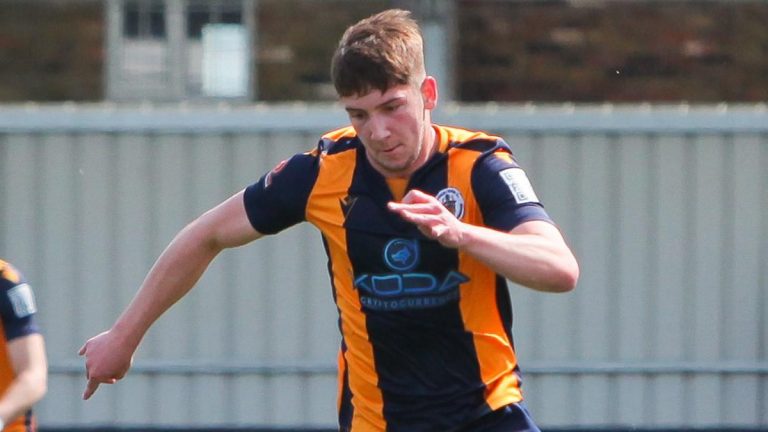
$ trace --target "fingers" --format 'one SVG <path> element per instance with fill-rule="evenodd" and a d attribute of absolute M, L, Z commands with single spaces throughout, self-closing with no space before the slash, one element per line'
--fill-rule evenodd
<path fill-rule="evenodd" d="M 118 380 L 115 378 L 101 380 L 94 378 L 89 378 L 87 383 L 86 388 L 83 394 L 83 399 L 88 400 L 96 391 L 101 384 L 115 384 Z"/>
<path fill-rule="evenodd" d="M 434 197 L 418 190 L 412 190 L 399 202 L 388 202 L 388 208 L 405 220 L 415 225 L 425 237 L 436 240 L 444 246 L 456 248 L 462 241 L 461 224 L 447 208 Z"/>
<path fill-rule="evenodd" d="M 396 213 L 405 220 L 419 226 L 432 226 L 432 225 L 444 223 L 439 209 L 435 210 L 430 208 L 426 209 L 416 205 L 410 204 L 406 204 L 401 207 L 395 206 L 390 206 L 390 209 Z"/>
<path fill-rule="evenodd" d="M 403 199 L 401 203 L 393 202 L 388 202 L 388 208 L 398 214 L 404 219 L 416 225 L 426 236 L 434 238 L 444 234 L 446 230 L 444 216 L 445 208 L 432 196 L 417 190 L 411 190 Z"/>
<path fill-rule="evenodd" d="M 89 379 L 85 390 L 83 394 L 83 398 L 84 400 L 88 400 L 95 392 L 98 388 L 100 384 L 97 380 L 93 379 Z"/>
<path fill-rule="evenodd" d="M 88 400 L 96 391 L 100 384 L 112 384 L 116 383 L 118 379 L 113 377 L 108 378 L 104 378 L 102 373 L 93 373 L 93 359 L 89 357 L 96 354 L 89 351 L 93 337 L 83 345 L 78 352 L 79 356 L 86 356 L 86 364 L 85 364 L 87 384 L 82 396 L 84 400 Z"/>
<path fill-rule="evenodd" d="M 422 213 L 429 214 L 440 214 L 445 208 L 432 196 L 415 189 L 408 192 L 404 198 L 399 203 L 393 201 L 388 203 L 388 208 L 401 214 L 408 212 L 412 214 Z"/>
<path fill-rule="evenodd" d="M 428 218 L 435 218 L 440 216 L 441 210 L 430 205 L 412 204 L 405 204 L 389 203 L 388 207 L 392 211 L 396 213 L 403 218 L 411 222 L 416 223 L 419 221 L 424 221 Z"/>
<path fill-rule="evenodd" d="M 410 204 L 389 202 L 388 208 L 402 217 L 407 218 L 422 215 L 428 217 L 440 216 L 444 211 L 439 204 Z"/>
<path fill-rule="evenodd" d="M 409 222 L 414 224 L 426 237 L 436 239 L 447 233 L 450 229 L 449 227 L 439 214 L 432 214 L 414 213 L 404 209 L 400 214 L 402 218 Z"/>

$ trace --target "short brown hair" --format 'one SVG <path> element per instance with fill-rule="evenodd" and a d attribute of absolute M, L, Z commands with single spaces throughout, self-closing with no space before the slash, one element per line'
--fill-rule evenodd
<path fill-rule="evenodd" d="M 411 16 L 409 11 L 397 9 L 390 9 L 362 20 L 347 29 L 341 39 L 332 60 L 331 73 L 333 84 L 339 96 L 363 95 L 374 89 L 384 92 L 394 85 L 407 84 L 425 75 L 423 47 L 423 38 L 418 24 Z"/>

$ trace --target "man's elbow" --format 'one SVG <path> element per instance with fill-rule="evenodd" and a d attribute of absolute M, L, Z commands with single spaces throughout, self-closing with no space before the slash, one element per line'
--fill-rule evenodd
<path fill-rule="evenodd" d="M 555 284 L 554 283 L 549 291 L 556 293 L 566 293 L 571 291 L 575 289 L 578 279 L 578 275 L 571 272 L 569 272 L 561 275 Z"/>
<path fill-rule="evenodd" d="M 550 291 L 558 293 L 564 293 L 572 291 L 576 287 L 580 273 L 580 270 L 577 262 L 573 259 L 568 262 L 561 265 L 553 279 L 553 283 L 551 287 Z"/>
<path fill-rule="evenodd" d="M 532 288 L 545 292 L 556 293 L 564 293 L 572 291 L 576 287 L 580 272 L 578 264 L 574 258 L 561 260 L 545 271 L 546 277 L 542 277 Z"/>

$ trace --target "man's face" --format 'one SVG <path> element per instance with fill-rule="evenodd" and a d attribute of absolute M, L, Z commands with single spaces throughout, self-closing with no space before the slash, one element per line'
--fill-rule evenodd
<path fill-rule="evenodd" d="M 388 177 L 406 177 L 426 162 L 434 146 L 429 112 L 434 106 L 436 95 L 434 78 L 428 77 L 420 87 L 413 85 L 401 85 L 392 87 L 385 92 L 374 90 L 366 94 L 339 98 L 349 116 L 350 122 L 365 147 L 368 160 L 379 172 Z"/>

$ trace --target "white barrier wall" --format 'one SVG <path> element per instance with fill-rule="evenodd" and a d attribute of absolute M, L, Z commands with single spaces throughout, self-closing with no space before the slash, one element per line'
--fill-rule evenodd
<path fill-rule="evenodd" d="M 335 421 L 337 325 L 319 234 L 306 224 L 219 256 L 199 285 L 156 324 L 141 346 L 132 373 L 116 386 L 105 386 L 87 403 L 80 399 L 85 383 L 83 364 L 76 354 L 85 339 L 107 328 L 130 299 L 152 263 L 175 233 L 194 217 L 255 180 L 283 158 L 313 148 L 321 132 L 344 124 L 344 114 L 335 106 L 293 106 L 222 108 L 84 106 L 0 107 L 0 255 L 22 268 L 35 288 L 51 364 L 50 393 L 37 409 L 42 426 L 143 425 L 196 426 L 333 426 Z M 489 106 L 448 106 L 436 116 L 445 123 L 486 130 L 505 137 L 528 172 L 540 198 L 561 227 L 581 262 L 582 276 L 573 294 L 547 295 L 512 286 L 515 317 L 514 329 L 530 408 L 542 426 L 768 426 L 768 169 L 768 113 L 764 106 L 670 107 Z"/>

